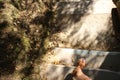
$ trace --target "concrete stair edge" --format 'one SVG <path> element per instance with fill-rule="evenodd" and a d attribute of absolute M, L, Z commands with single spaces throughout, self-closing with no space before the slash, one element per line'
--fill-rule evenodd
<path fill-rule="evenodd" d="M 71 66 L 71 67 L 60 65 L 46 64 L 47 65 L 46 69 L 43 70 L 45 71 L 41 71 L 41 76 L 45 75 L 44 76 L 48 79 L 46 80 L 71 80 L 69 79 L 65 79 L 68 75 L 72 73 L 72 72 L 75 67 Z M 106 70 L 102 69 L 83 69 L 83 73 L 84 73 L 88 76 L 90 77 L 94 80 L 100 80 L 102 77 L 102 80 L 108 80 L 106 79 L 113 80 L 119 80 L 120 79 L 120 75 L 117 73 L 113 71 Z M 93 79 L 96 78 L 98 79 Z"/>
<path fill-rule="evenodd" d="M 120 52 L 106 52 L 102 51 L 86 50 L 78 50 L 67 48 L 56 48 L 52 51 L 54 52 L 54 56 L 49 59 L 50 62 L 56 64 L 61 64 L 69 66 L 72 66 L 77 64 L 78 59 L 83 58 L 85 58 L 86 62 L 86 68 L 89 68 L 100 69 L 98 68 L 102 69 L 106 69 L 114 71 L 120 71 L 118 68 L 120 67 L 119 64 L 120 66 L 120 57 L 119 59 L 120 55 Z"/>

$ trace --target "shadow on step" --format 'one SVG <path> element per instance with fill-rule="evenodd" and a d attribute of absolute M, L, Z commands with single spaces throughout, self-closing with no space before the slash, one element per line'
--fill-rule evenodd
<path fill-rule="evenodd" d="M 110 54 L 107 55 L 100 67 L 101 69 L 105 69 L 113 71 L 120 72 L 120 54 L 116 54 L 114 53 L 110 55 Z"/>
<path fill-rule="evenodd" d="M 91 70 L 85 69 L 87 70 L 83 70 L 83 72 L 93 80 L 119 80 L 120 79 L 120 75 L 114 72 L 105 70 L 99 70 L 95 69 Z M 65 78 L 64 80 L 74 80 L 74 79 L 71 73 L 69 73 Z"/>
<path fill-rule="evenodd" d="M 117 72 L 120 72 L 120 53 L 118 52 L 109 52 L 95 51 L 89 51 L 85 50 L 87 51 L 83 50 L 85 51 L 75 50 L 74 52 L 75 62 L 74 60 L 74 65 L 76 65 L 76 61 L 77 63 L 78 59 L 83 58 L 87 59 L 86 60 L 86 68 L 90 68 L 99 69 L 100 68 L 101 69 L 105 69 Z"/>
<path fill-rule="evenodd" d="M 71 28 L 71 24 L 72 25 L 80 21 L 83 16 L 87 13 L 88 13 L 89 9 L 92 9 L 93 1 L 94 0 L 81 0 L 79 1 L 65 2 L 58 2 L 56 11 L 57 13 L 56 18 L 56 22 L 57 26 L 56 24 L 57 31 L 56 29 L 57 32 L 65 29 L 68 27 Z"/>
<path fill-rule="evenodd" d="M 75 80 L 71 73 L 73 71 L 74 67 L 67 67 L 59 65 L 60 66 L 56 65 L 49 65 L 47 68 L 45 75 L 46 75 L 47 80 Z M 117 73 L 113 71 L 106 70 L 102 69 L 84 69 L 83 72 L 85 74 L 93 80 L 120 80 L 120 75 Z"/>
<path fill-rule="evenodd" d="M 100 69 L 96 69 L 88 70 L 90 69 L 86 69 L 82 71 L 87 75 L 93 79 L 91 80 L 120 80 L 120 75 L 115 72 L 114 72 L 107 70 Z"/>
<path fill-rule="evenodd" d="M 113 8 L 111 12 L 112 18 L 113 28 L 115 35 L 115 36 L 117 40 L 118 44 L 117 43 L 118 49 L 116 51 L 120 50 L 120 44 L 119 46 L 120 42 L 119 44 L 120 40 L 120 22 L 119 15 L 117 9 L 118 8 Z"/>

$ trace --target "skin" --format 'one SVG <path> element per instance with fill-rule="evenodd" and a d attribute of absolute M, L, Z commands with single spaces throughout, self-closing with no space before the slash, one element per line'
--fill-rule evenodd
<path fill-rule="evenodd" d="M 72 74 L 76 79 L 77 80 L 92 80 L 82 72 L 82 70 L 85 66 L 85 59 L 82 58 L 78 60 L 78 64 L 77 67 L 73 70 Z"/>

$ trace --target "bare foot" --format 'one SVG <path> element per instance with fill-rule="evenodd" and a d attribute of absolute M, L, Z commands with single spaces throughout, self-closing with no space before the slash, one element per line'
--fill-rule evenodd
<path fill-rule="evenodd" d="M 78 80 L 91 80 L 88 76 L 83 73 L 82 70 L 85 66 L 86 63 L 84 58 L 82 58 L 78 60 L 78 62 L 77 66 L 73 71 L 72 73 L 74 77 Z"/>

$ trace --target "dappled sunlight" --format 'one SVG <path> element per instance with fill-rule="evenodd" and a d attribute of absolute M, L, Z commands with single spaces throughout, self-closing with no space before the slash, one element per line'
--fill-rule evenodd
<path fill-rule="evenodd" d="M 42 75 L 45 75 L 46 78 L 50 80 L 63 80 L 63 79 L 66 75 L 67 74 L 72 72 L 74 68 L 74 66 L 71 70 L 69 67 L 67 67 L 60 65 L 54 65 L 48 64 L 45 70 L 43 71 L 45 72 L 40 72 L 44 74 Z M 59 66 L 60 66 L 60 67 L 59 68 Z"/>
<path fill-rule="evenodd" d="M 58 5 L 57 9 L 57 13 L 60 14 L 82 14 L 86 13 L 89 8 L 90 10 L 90 5 L 92 4 L 93 0 L 81 0 L 79 1 L 66 2 L 62 2 L 58 3 L 57 7 Z"/>
<path fill-rule="evenodd" d="M 80 18 L 85 15 L 85 13 L 86 15 L 89 8 L 89 6 L 90 8 L 92 4 L 92 0 L 80 0 L 82 1 L 70 2 L 61 2 L 57 4 L 56 13 L 57 13 L 56 18 L 56 26 L 58 29 L 58 31 L 66 31 L 67 28 L 70 28 L 68 29 L 72 28 L 71 25 L 76 25 L 74 24 L 78 22 L 82 19 Z"/>
<path fill-rule="evenodd" d="M 81 58 L 85 58 L 86 60 L 86 68 L 100 68 L 100 67 L 106 58 L 109 53 L 109 52 L 98 51 L 86 50 L 78 50 L 66 48 L 55 48 L 54 51 L 54 56 L 53 56 L 49 59 L 50 63 L 56 64 L 60 64 L 68 66 L 72 66 L 78 64 L 76 62 Z M 112 55 L 111 52 L 110 55 Z"/>
<path fill-rule="evenodd" d="M 82 70 L 89 76 L 95 77 L 98 76 L 100 71 L 96 69 L 100 68 L 103 69 L 107 69 L 115 71 L 119 70 L 120 72 L 119 65 L 120 57 L 117 52 L 114 59 L 108 52 L 98 51 L 93 51 L 90 49 L 99 50 L 106 50 L 113 51 L 118 49 L 119 43 L 118 39 L 116 38 L 118 26 L 117 28 L 112 25 L 111 14 L 106 13 L 112 6 L 110 6 L 111 2 L 108 0 L 102 3 L 101 0 L 70 0 L 67 2 L 69 0 L 28 0 L 0 0 L 0 13 L 1 11 L 0 20 L 0 80 L 5 80 L 9 79 L 14 80 L 20 79 L 18 80 L 63 80 L 67 75 L 73 71 L 74 67 L 69 66 L 76 66 L 78 59 L 85 58 L 86 62 L 86 69 Z M 65 47 L 81 49 L 87 49 L 85 50 L 65 49 L 60 48 L 61 47 Z M 99 9 L 102 10 L 103 8 L 103 14 L 100 14 Z M 111 61 L 112 63 L 116 62 L 114 65 L 111 65 Z M 109 8 L 106 8 L 105 3 Z M 95 70 L 91 69 L 92 68 L 96 68 Z M 109 58 L 113 59 L 113 62 Z M 59 48 L 54 48 L 58 46 Z M 104 79 L 99 78 L 102 80 Z M 112 16 L 113 18 L 113 13 Z"/>
<path fill-rule="evenodd" d="M 74 1 L 66 2 L 62 2 L 62 1 L 56 5 L 58 6 L 56 10 L 57 11 L 56 20 L 56 31 L 57 35 L 61 35 L 57 37 L 60 38 L 58 39 L 66 43 L 64 44 L 66 45 L 59 45 L 59 47 L 66 47 L 79 48 L 86 49 L 103 50 L 115 50 L 115 48 L 111 48 L 111 45 L 113 45 L 115 41 L 116 43 L 119 42 L 115 39 L 113 27 L 111 18 L 111 14 L 108 14 L 108 12 L 110 13 L 112 8 L 114 5 L 111 0 L 106 1 L 96 0 L 88 0 L 84 1 L 78 1 L 72 2 Z M 98 9 L 99 7 L 102 12 L 102 9 L 105 9 L 101 15 L 100 13 Z M 57 32 L 62 31 L 59 33 Z M 107 5 L 104 5 L 105 4 Z M 110 5 L 111 4 L 113 5 Z M 106 10 L 108 11 L 105 11 Z M 67 45 L 68 44 L 70 45 Z"/>
<path fill-rule="evenodd" d="M 13 0 L 7 1 L 1 0 L 0 3 L 0 13 L 1 11 L 0 20 L 0 60 L 0 80 L 2 79 L 2 76 L 11 76 L 11 78 L 17 77 L 18 75 L 20 76 L 20 80 L 31 78 L 31 76 L 34 72 L 34 70 L 35 64 L 39 65 L 42 61 L 41 62 L 41 58 L 46 52 L 47 54 L 48 47 L 45 46 L 47 46 L 49 41 L 47 41 L 49 34 L 50 34 L 47 27 L 49 27 L 50 29 L 49 23 L 51 18 L 50 17 L 48 18 L 48 16 L 52 16 L 54 14 L 49 14 L 50 11 L 45 11 L 45 14 L 42 14 L 43 8 L 45 4 L 44 2 L 41 2 L 41 0 L 33 1 L 35 0 L 26 1 L 28 0 Z M 44 19 L 41 23 L 40 21 L 36 22 L 36 17 L 38 17 L 37 20 L 39 20 L 39 16 L 41 16 L 45 15 L 43 16 L 48 19 L 45 20 Z M 13 74 L 19 74 L 17 75 L 13 76 L 15 75 Z M 4 79 L 5 80 L 8 78 Z M 50 4 L 49 2 L 48 4 Z M 32 22 L 33 20 L 33 24 Z M 38 78 L 37 80 L 39 80 Z M 41 17 L 40 18 L 41 20 Z"/>
<path fill-rule="evenodd" d="M 65 79 L 65 80 L 69 79 L 67 80 L 72 80 L 72 75 L 70 74 L 73 70 L 76 67 L 71 67 L 69 66 L 74 66 L 78 60 L 78 59 L 83 58 L 85 58 L 86 62 L 86 66 L 84 70 L 83 68 L 83 72 L 87 75 L 94 80 L 107 80 L 109 79 L 114 80 L 116 77 L 116 80 L 119 80 L 120 79 L 120 75 L 116 72 L 113 71 L 119 71 L 119 69 L 120 61 L 119 63 L 120 58 L 119 60 L 120 55 L 119 52 L 112 52 L 114 53 L 110 52 L 99 51 L 89 50 L 78 50 L 66 48 L 55 48 L 54 52 L 55 56 L 51 57 L 53 60 L 57 60 L 55 59 L 60 58 L 58 59 L 59 61 L 57 62 L 64 61 L 64 65 L 61 63 L 56 64 L 58 65 L 50 64 L 46 64 L 47 66 L 46 68 L 46 65 L 41 73 L 43 73 L 46 78 L 50 80 L 61 80 Z M 68 66 L 67 61 L 71 61 Z M 67 58 L 68 57 L 70 58 Z"/>
<path fill-rule="evenodd" d="M 75 67 L 67 67 L 60 65 L 54 65 L 48 64 L 45 70 L 43 70 L 45 71 L 40 73 L 44 73 L 43 74 L 46 78 L 46 80 L 74 80 L 72 75 L 70 75 Z M 93 79 L 91 80 L 115 80 L 113 79 L 119 80 L 120 78 L 119 74 L 115 72 L 107 70 L 101 69 L 93 69 L 85 68 L 87 69 L 83 69 L 83 73 L 90 77 L 91 78 Z"/>
<path fill-rule="evenodd" d="M 110 38 L 111 40 L 114 32 L 113 31 L 111 19 L 110 15 L 101 15 L 97 14 L 99 15 L 87 15 L 89 16 L 85 19 L 83 18 L 84 19 L 84 23 L 80 24 L 82 25 L 78 24 L 81 22 L 75 24 L 74 27 L 75 28 L 72 28 L 68 29 L 67 36 L 68 36 L 67 38 L 69 39 L 69 43 L 73 46 L 76 47 L 74 46 L 78 46 L 82 48 L 88 48 L 88 47 L 93 49 L 97 48 L 95 47 L 99 45 L 100 47 L 102 48 L 100 49 L 105 49 L 106 46 L 106 50 L 108 46 L 109 47 L 107 43 L 105 43 L 109 40 L 110 42 Z M 105 46 L 103 47 L 101 47 L 101 46 Z"/>
<path fill-rule="evenodd" d="M 53 56 L 48 60 L 51 62 L 55 64 L 63 64 L 68 66 L 72 65 L 71 64 L 74 60 L 71 59 L 74 57 L 74 50 L 69 49 L 69 50 L 62 49 L 64 50 L 57 48 L 55 49 L 54 50 L 54 56 Z M 64 56 L 64 54 L 65 54 L 65 55 Z"/>

